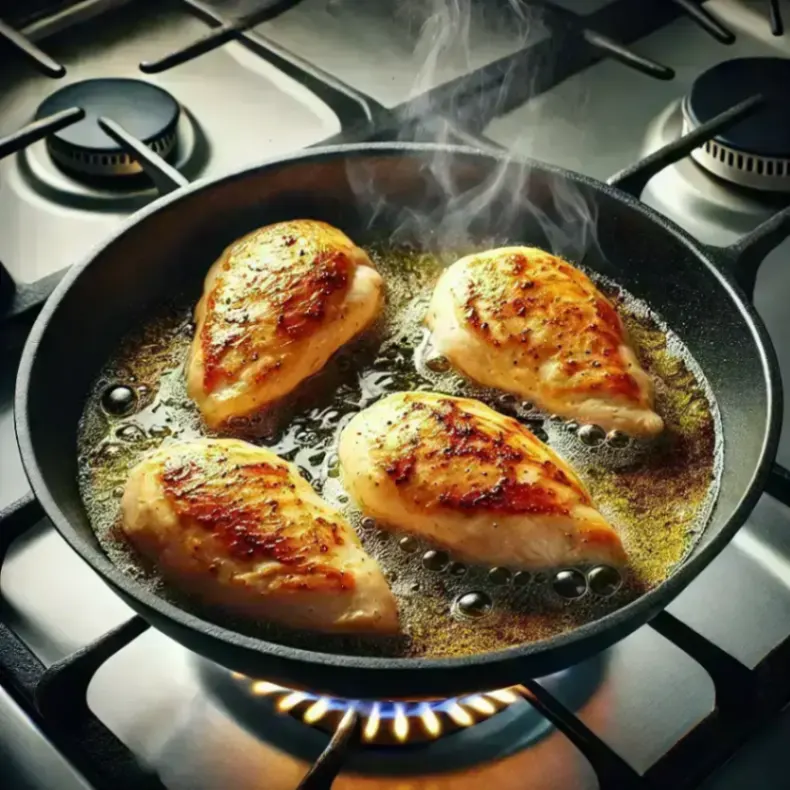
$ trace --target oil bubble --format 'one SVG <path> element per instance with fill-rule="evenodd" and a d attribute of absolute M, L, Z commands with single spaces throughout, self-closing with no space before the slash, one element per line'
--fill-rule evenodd
<path fill-rule="evenodd" d="M 131 423 L 121 426 L 116 432 L 116 437 L 125 442 L 133 443 L 145 440 L 146 434 L 140 426 Z"/>
<path fill-rule="evenodd" d="M 453 612 L 464 619 L 479 619 L 489 614 L 493 608 L 493 601 L 490 595 L 485 592 L 479 591 L 475 591 L 465 593 L 458 597 L 453 604 Z"/>
<path fill-rule="evenodd" d="M 582 443 L 591 447 L 600 445 L 604 440 L 606 435 L 602 428 L 596 425 L 584 425 L 579 430 L 577 435 Z"/>
<path fill-rule="evenodd" d="M 499 567 L 495 567 L 490 570 L 488 574 L 488 579 L 490 583 L 499 586 L 507 585 L 510 581 L 512 576 L 511 572 L 507 568 Z"/>
<path fill-rule="evenodd" d="M 113 385 L 106 390 L 102 396 L 101 401 L 104 411 L 108 414 L 114 416 L 122 416 L 130 413 L 135 408 L 137 400 L 137 396 L 133 389 L 125 385 Z"/>
<path fill-rule="evenodd" d="M 544 443 L 549 443 L 549 438 L 548 433 L 543 429 L 541 425 L 532 424 L 527 426 L 535 437 Z"/>
<path fill-rule="evenodd" d="M 449 371 L 451 366 L 449 361 L 444 355 L 437 355 L 426 358 L 425 362 L 425 366 L 430 370 L 437 373 L 443 373 Z"/>
<path fill-rule="evenodd" d="M 611 447 L 618 448 L 624 448 L 628 446 L 630 442 L 629 436 L 621 431 L 617 430 L 611 430 L 606 438 L 607 442 Z"/>
<path fill-rule="evenodd" d="M 340 474 L 339 458 L 335 453 L 327 457 L 327 476 L 331 478 L 338 478 Z"/>
<path fill-rule="evenodd" d="M 447 553 L 443 551 L 429 550 L 423 555 L 422 562 L 423 566 L 428 570 L 435 571 L 442 571 L 449 564 L 449 557 Z"/>
<path fill-rule="evenodd" d="M 555 574 L 552 585 L 556 593 L 562 597 L 567 599 L 574 600 L 583 596 L 587 590 L 587 581 L 584 575 L 579 571 L 575 569 L 566 569 L 560 571 Z"/>
<path fill-rule="evenodd" d="M 516 398 L 514 395 L 507 393 L 501 395 L 497 398 L 497 402 L 500 407 L 507 410 L 512 410 L 516 408 L 517 402 Z"/>
<path fill-rule="evenodd" d="M 621 575 L 616 569 L 609 566 L 597 566 L 589 571 L 588 576 L 589 586 L 592 593 L 603 597 L 607 597 L 613 595 L 620 588 L 622 581 Z"/>
<path fill-rule="evenodd" d="M 165 438 L 171 435 L 172 433 L 171 429 L 165 425 L 154 425 L 149 428 L 148 432 L 151 437 L 156 438 Z"/>

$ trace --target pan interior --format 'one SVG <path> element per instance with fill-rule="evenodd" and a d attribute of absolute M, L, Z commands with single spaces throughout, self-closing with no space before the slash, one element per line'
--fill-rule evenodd
<path fill-rule="evenodd" d="M 403 636 L 394 640 L 332 639 L 242 622 L 231 623 L 236 630 L 314 649 L 405 656 L 471 655 L 547 638 L 603 616 L 664 581 L 694 545 L 707 523 L 718 487 L 721 450 L 719 420 L 712 394 L 698 366 L 676 336 L 642 303 L 607 281 L 597 278 L 619 307 L 646 367 L 657 380 L 657 407 L 667 427 L 659 441 L 618 446 L 620 437 L 591 446 L 584 443 L 585 428 L 549 417 L 508 395 L 472 384 L 438 360 L 422 323 L 433 287 L 442 268 L 469 250 L 445 250 L 436 255 L 417 248 L 383 244 L 368 250 L 387 284 L 388 304 L 376 327 L 334 357 L 324 370 L 287 398 L 287 406 L 261 420 L 238 420 L 224 433 L 255 441 L 294 463 L 321 495 L 345 514 L 388 577 L 400 607 Z M 337 450 L 341 430 L 356 413 L 392 392 L 418 390 L 478 398 L 499 411 L 520 420 L 570 462 L 585 481 L 596 504 L 620 532 L 631 560 L 621 588 L 616 573 L 587 566 L 547 569 L 539 574 L 460 563 L 436 546 L 384 529 L 365 517 L 350 502 L 340 478 Z M 126 338 L 99 375 L 87 400 L 79 434 L 80 487 L 88 512 L 102 546 L 116 564 L 158 594 L 179 602 L 176 592 L 142 564 L 118 529 L 120 497 L 130 470 L 149 450 L 172 442 L 209 435 L 186 392 L 184 366 L 192 334 L 191 301 L 186 297 L 160 309 Z M 135 409 L 123 416 L 112 415 L 103 404 L 107 393 L 121 385 L 138 394 Z M 184 606 L 195 608 L 197 602 L 184 599 Z M 222 613 L 207 614 L 222 622 Z M 494 239 L 480 248 L 499 244 Z"/>
<path fill-rule="evenodd" d="M 17 414 L 23 454 L 34 488 L 72 546 L 145 612 L 157 612 L 192 628 L 199 622 L 164 603 L 145 585 L 115 570 L 97 540 L 79 493 L 76 445 L 77 426 L 98 373 L 116 351 L 121 339 L 156 309 L 186 288 L 194 299 L 206 268 L 228 243 L 251 228 L 296 216 L 310 216 L 336 224 L 362 245 L 375 238 L 407 242 L 409 233 L 423 242 L 426 217 L 443 231 L 461 226 L 468 239 L 521 239 L 579 260 L 583 257 L 558 246 L 538 219 L 551 218 L 557 228 L 568 222 L 553 196 L 569 188 L 594 212 L 597 244 L 587 246 L 584 267 L 621 285 L 625 291 L 655 308 L 702 368 L 720 413 L 723 445 L 738 452 L 725 452 L 718 497 L 707 526 L 684 564 L 695 565 L 708 548 L 720 549 L 731 532 L 730 521 L 752 489 L 754 476 L 762 461 L 771 424 L 770 373 L 751 318 L 712 266 L 670 227 L 665 227 L 657 217 L 597 184 L 535 164 L 505 163 L 481 152 L 441 149 L 448 168 L 437 176 L 434 148 L 394 146 L 385 148 L 318 152 L 289 161 L 267 165 L 196 188 L 145 212 L 79 270 L 44 311 L 28 345 L 18 391 Z M 669 600 L 662 585 L 648 594 L 642 617 Z M 180 639 L 223 660 L 207 641 L 190 641 L 188 629 L 173 629 Z M 208 627 L 205 635 L 220 636 L 226 646 L 234 641 L 233 631 Z M 455 215 L 461 197 L 467 196 L 463 218 Z M 480 209 L 470 222 L 468 204 Z M 360 172 L 366 188 L 360 191 Z"/>

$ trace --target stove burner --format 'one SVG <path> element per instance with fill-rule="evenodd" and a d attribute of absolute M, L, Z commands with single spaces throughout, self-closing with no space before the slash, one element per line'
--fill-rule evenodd
<path fill-rule="evenodd" d="M 752 114 L 693 152 L 692 156 L 697 163 L 716 176 L 738 185 L 766 191 L 790 191 L 790 103 L 786 97 L 790 79 L 790 60 L 775 58 L 744 58 L 722 62 L 697 78 L 683 104 L 683 134 L 696 128 L 730 107 L 754 95 L 761 94 L 766 102 Z"/>
<path fill-rule="evenodd" d="M 313 727 L 333 733 L 348 708 L 354 708 L 362 717 L 362 739 L 367 745 L 388 746 L 411 744 L 432 741 L 487 720 L 518 702 L 523 697 L 514 689 L 502 689 L 443 700 L 409 701 L 383 701 L 349 700 L 317 695 L 301 691 L 294 691 L 266 681 L 254 681 L 234 672 L 234 680 L 246 685 L 253 695 L 268 698 L 279 713 L 287 714 Z"/>
<path fill-rule="evenodd" d="M 175 99 L 162 89 L 144 81 L 129 79 L 94 79 L 71 84 L 49 96 L 39 107 L 35 118 L 42 118 L 76 105 L 86 111 L 84 119 L 49 136 L 47 146 L 50 156 L 59 166 L 70 174 L 97 177 L 137 175 L 142 171 L 140 165 L 100 128 L 97 119 L 104 116 L 112 119 L 158 154 L 166 159 L 175 152 L 180 108 Z"/>

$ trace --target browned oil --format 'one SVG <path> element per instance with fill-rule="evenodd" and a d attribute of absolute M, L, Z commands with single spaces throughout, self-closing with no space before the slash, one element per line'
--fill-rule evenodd
<path fill-rule="evenodd" d="M 657 381 L 656 408 L 665 421 L 666 431 L 654 445 L 615 448 L 606 443 L 593 448 L 584 445 L 569 424 L 547 418 L 501 393 L 480 388 L 451 371 L 437 372 L 422 321 L 437 277 L 446 261 L 411 248 L 369 250 L 388 285 L 388 307 L 374 330 L 339 353 L 315 379 L 289 399 L 289 409 L 267 425 L 239 422 L 236 431 L 295 463 L 322 496 L 345 513 L 384 570 L 400 605 L 403 638 L 392 640 L 336 639 L 288 632 L 271 626 L 225 621 L 239 630 L 315 649 L 414 656 L 443 656 L 485 652 L 550 637 L 602 616 L 663 581 L 684 558 L 704 528 L 715 499 L 722 451 L 717 411 L 701 372 L 679 340 L 639 301 L 599 278 L 599 284 L 617 304 L 643 363 Z M 402 390 L 427 390 L 479 398 L 493 407 L 518 417 L 574 466 L 589 487 L 596 504 L 619 531 L 631 562 L 622 588 L 608 599 L 588 593 L 573 601 L 559 595 L 551 584 L 553 572 L 516 575 L 516 570 L 469 567 L 429 553 L 430 545 L 381 530 L 356 510 L 341 485 L 336 449 L 340 431 L 352 416 L 385 395 Z M 79 432 L 80 484 L 84 502 L 103 548 L 127 572 L 156 587 L 157 593 L 178 600 L 178 595 L 142 565 L 117 530 L 120 498 L 129 469 L 148 451 L 165 443 L 209 434 L 185 391 L 183 366 L 193 330 L 189 304 L 167 305 L 127 337 L 99 375 L 86 404 Z M 125 417 L 111 417 L 101 408 L 101 396 L 112 384 L 126 384 L 138 392 L 137 410 Z M 462 601 L 490 602 L 475 616 L 464 616 Z"/>

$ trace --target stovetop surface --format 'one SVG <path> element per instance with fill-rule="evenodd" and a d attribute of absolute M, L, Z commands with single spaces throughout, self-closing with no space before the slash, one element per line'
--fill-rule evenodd
<path fill-rule="evenodd" d="M 252 730 L 239 724 L 222 695 L 206 692 L 207 664 L 151 629 L 101 667 L 90 687 L 91 709 L 173 790 L 259 789 L 293 790 L 327 740 L 284 719 L 262 720 Z M 490 123 L 484 132 L 492 139 L 525 154 L 603 179 L 679 133 L 678 103 L 697 74 L 720 60 L 749 55 L 790 55 L 790 38 L 769 35 L 763 3 L 711 0 L 705 5 L 730 25 L 739 37 L 733 46 L 720 45 L 685 18 L 639 41 L 635 49 L 676 69 L 676 80 L 660 83 L 606 60 Z M 175 95 L 189 114 L 192 154 L 184 169 L 195 177 L 211 177 L 232 168 L 314 144 L 339 130 L 340 124 L 328 105 L 239 45 L 230 45 L 150 79 Z M 647 768 L 711 711 L 714 702 L 711 680 L 693 660 L 650 628 L 643 628 L 605 653 L 551 681 L 556 694 L 578 710 L 582 720 L 639 771 Z M 388 11 L 361 0 L 308 0 L 257 30 L 390 107 L 406 99 L 415 84 L 426 87 L 514 51 L 524 31 L 484 31 L 485 20 L 476 22 L 472 54 L 453 50 L 437 71 L 426 72 L 414 18 L 388 22 Z M 736 539 L 672 605 L 669 610 L 751 667 L 790 634 L 790 512 L 765 495 Z M 20 280 L 32 280 L 82 257 L 132 211 L 155 197 L 153 190 L 122 197 L 76 186 L 46 170 L 43 152 L 32 150 L 0 162 L 0 258 Z M 45 520 L 12 547 L 0 580 L 8 621 L 48 666 L 127 618 L 131 612 L 71 551 Z M 353 762 L 334 785 L 339 790 L 389 788 L 416 790 L 481 787 L 594 789 L 596 776 L 579 752 L 559 732 L 540 732 L 530 744 L 533 715 L 511 730 L 492 729 L 482 746 L 459 734 L 455 749 L 481 748 L 481 763 L 458 770 L 407 756 L 385 762 L 386 772 Z M 69 68 L 67 80 L 109 75 L 141 77 L 136 64 L 194 38 L 206 28 L 180 11 L 150 11 L 140 15 L 124 8 L 47 40 L 47 49 Z M 775 210 L 776 205 L 716 183 L 687 160 L 656 177 L 643 198 L 706 243 L 726 245 Z M 11 766 L 17 787 L 68 789 L 88 786 L 40 736 L 0 688 L 0 761 Z M 755 301 L 775 343 L 786 380 L 790 380 L 790 314 L 785 307 L 790 284 L 787 243 L 771 253 L 760 271 Z M 768 789 L 786 787 L 786 774 L 770 775 L 790 726 L 790 719 L 780 722 L 708 783 L 708 790 L 757 786 Z M 20 64 L 0 73 L 0 137 L 28 122 L 40 100 L 57 85 Z M 15 364 L 5 359 L 0 374 L 0 508 L 27 491 L 13 435 L 11 404 Z M 790 430 L 784 432 L 778 460 L 790 465 Z"/>

